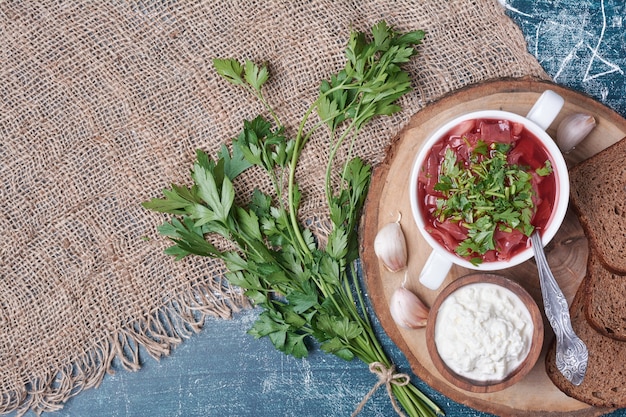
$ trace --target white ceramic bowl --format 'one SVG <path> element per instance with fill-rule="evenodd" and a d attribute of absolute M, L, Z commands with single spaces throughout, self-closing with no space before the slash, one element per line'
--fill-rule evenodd
<path fill-rule="evenodd" d="M 439 285 L 443 281 L 453 263 L 469 269 L 484 271 L 495 271 L 515 266 L 533 257 L 533 251 L 529 240 L 526 248 L 505 261 L 486 261 L 476 265 L 448 250 L 433 237 L 425 228 L 425 220 L 419 202 L 424 197 L 418 194 L 418 177 L 426 158 L 430 152 L 433 145 L 454 127 L 467 120 L 476 119 L 498 119 L 521 123 L 543 144 L 551 161 L 556 183 L 556 201 L 546 227 L 541 232 L 542 241 L 544 245 L 550 242 L 560 228 L 567 211 L 569 198 L 569 181 L 568 170 L 562 154 L 555 142 L 540 125 L 525 117 L 509 112 L 497 110 L 485 110 L 465 114 L 457 117 L 442 125 L 427 138 L 420 149 L 413 165 L 409 185 L 410 201 L 414 220 L 421 234 L 428 244 L 433 248 L 433 252 L 427 261 L 422 274 L 439 274 Z M 424 284 L 431 289 L 435 289 L 439 286 Z"/>

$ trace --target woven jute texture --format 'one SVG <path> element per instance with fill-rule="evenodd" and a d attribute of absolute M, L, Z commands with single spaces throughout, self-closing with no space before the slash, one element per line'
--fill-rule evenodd
<path fill-rule="evenodd" d="M 188 183 L 189 170 L 198 147 L 212 154 L 240 131 L 244 119 L 253 119 L 263 108 L 246 93 L 218 78 L 211 67 L 213 57 L 247 59 L 269 63 L 272 77 L 264 92 L 285 125 L 295 128 L 308 105 L 316 98 L 319 82 L 344 66 L 343 51 L 351 29 L 367 31 L 382 18 L 399 31 L 424 29 L 427 34 L 418 57 L 408 66 L 414 80 L 414 91 L 401 101 L 404 111 L 392 117 L 377 119 L 356 142 L 355 153 L 374 164 L 382 160 L 386 146 L 414 112 L 446 93 L 493 77 L 547 76 L 526 49 L 523 36 L 495 0 L 341 1 L 220 1 L 72 2 L 46 0 L 0 3 L 0 412 L 57 410 L 71 396 L 99 384 L 116 357 L 129 369 L 140 368 L 139 346 L 157 358 L 201 328 L 207 314 L 226 318 L 238 309 L 249 307 L 248 300 L 221 278 L 222 266 L 197 258 L 177 262 L 161 253 L 168 244 L 155 230 L 167 218 L 141 208 L 141 202 L 158 195 L 171 183 Z M 310 139 L 297 174 L 304 193 L 302 220 L 324 220 L 322 169 L 326 163 L 328 143 L 322 133 Z M 250 191 L 259 179 L 250 173 L 237 186 Z"/>

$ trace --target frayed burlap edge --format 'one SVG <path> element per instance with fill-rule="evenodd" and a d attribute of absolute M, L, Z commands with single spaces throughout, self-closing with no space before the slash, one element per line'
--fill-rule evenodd
<path fill-rule="evenodd" d="M 87 389 L 98 387 L 107 374 L 113 374 L 113 363 L 116 359 L 122 368 L 129 371 L 138 371 L 141 367 L 140 346 L 149 355 L 156 360 L 170 354 L 171 350 L 196 333 L 202 330 L 207 316 L 228 319 L 234 313 L 251 306 L 248 299 L 237 292 L 230 297 L 215 295 L 215 288 L 208 286 L 192 288 L 165 304 L 152 314 L 146 317 L 126 323 L 107 337 L 95 342 L 83 355 L 55 370 L 33 378 L 24 386 L 2 394 L 1 413 L 7 413 L 17 410 L 17 416 L 21 416 L 30 411 L 37 413 L 57 411 L 63 408 L 68 399 Z"/>

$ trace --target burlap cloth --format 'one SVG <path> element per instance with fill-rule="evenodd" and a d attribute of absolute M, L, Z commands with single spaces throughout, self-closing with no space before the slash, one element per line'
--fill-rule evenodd
<path fill-rule="evenodd" d="M 286 125 L 294 127 L 315 97 L 320 80 L 344 66 L 343 51 L 351 28 L 366 31 L 382 18 L 400 30 L 426 29 L 427 35 L 419 57 L 409 64 L 416 90 L 400 102 L 405 111 L 391 118 L 378 118 L 358 139 L 356 152 L 373 164 L 383 159 L 385 147 L 413 113 L 447 92 L 494 77 L 547 76 L 528 52 L 522 34 L 495 0 L 343 1 L 318 0 L 303 2 L 232 1 L 200 2 L 70 2 L 45 0 L 28 2 L 0 2 L 0 331 L 0 411 L 54 410 L 83 389 L 98 385 L 116 356 L 130 369 L 139 368 L 138 345 L 157 358 L 201 327 L 207 314 L 227 318 L 233 310 L 250 307 L 245 298 L 221 278 L 221 267 L 199 258 L 175 262 L 161 252 L 169 244 L 155 232 L 166 217 L 144 210 L 139 204 L 172 183 L 188 182 L 188 173 L 197 147 L 212 153 L 240 131 L 243 119 L 255 117 L 262 109 L 249 95 L 217 78 L 210 64 L 213 57 L 249 58 L 270 64 L 272 76 L 265 93 Z M 302 158 L 299 177 L 304 193 L 303 219 L 324 218 L 322 170 L 328 153 L 324 135 L 314 136 Z M 248 176 L 241 186 L 255 186 L 255 178 Z"/>

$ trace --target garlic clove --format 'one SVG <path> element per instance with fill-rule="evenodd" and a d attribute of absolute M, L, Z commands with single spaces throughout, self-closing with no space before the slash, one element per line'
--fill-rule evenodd
<path fill-rule="evenodd" d="M 422 328 L 426 326 L 429 310 L 419 297 L 409 290 L 404 287 L 400 287 L 394 291 L 391 297 L 389 306 L 391 315 L 396 324 L 404 328 L 413 329 Z"/>
<path fill-rule="evenodd" d="M 592 115 L 581 113 L 575 113 L 565 117 L 559 124 L 557 128 L 556 142 L 561 151 L 565 153 L 572 151 L 582 140 L 586 138 L 591 131 L 596 125 L 596 120 Z"/>
<path fill-rule="evenodd" d="M 406 241 L 399 222 L 397 221 L 386 225 L 380 229 L 376 236 L 374 243 L 374 249 L 375 253 L 385 266 L 388 269 L 392 272 L 397 272 L 405 268 L 407 264 L 407 250 Z"/>

